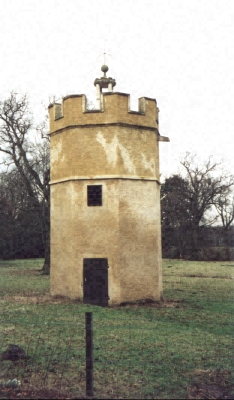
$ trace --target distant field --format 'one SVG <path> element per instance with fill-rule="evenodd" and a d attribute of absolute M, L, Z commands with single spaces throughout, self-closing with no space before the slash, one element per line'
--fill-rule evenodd
<path fill-rule="evenodd" d="M 16 378 L 21 380 L 23 390 L 50 388 L 72 397 L 80 398 L 85 395 L 85 311 L 92 311 L 94 327 L 94 393 L 97 398 L 215 398 L 218 392 L 221 399 L 231 394 L 231 380 L 232 334 L 234 262 L 195 262 L 163 259 L 164 303 L 160 304 L 130 305 L 122 307 L 106 308 L 86 305 L 63 298 L 50 298 L 49 293 L 49 277 L 40 273 L 44 260 L 0 261 L 0 305 L 1 309 L 0 324 L 0 354 L 6 349 L 9 343 L 17 344 L 26 350 L 31 359 L 17 362 L 5 361 L 0 363 L 0 381 Z M 10 391 L 4 390 L 4 396 L 11 396 Z"/>

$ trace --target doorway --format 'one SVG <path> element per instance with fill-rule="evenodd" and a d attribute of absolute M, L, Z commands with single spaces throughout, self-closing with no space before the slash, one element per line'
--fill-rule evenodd
<path fill-rule="evenodd" d="M 108 306 L 108 258 L 83 258 L 83 289 L 84 287 L 83 300 L 84 304 L 88 304 L 104 306 Z"/>

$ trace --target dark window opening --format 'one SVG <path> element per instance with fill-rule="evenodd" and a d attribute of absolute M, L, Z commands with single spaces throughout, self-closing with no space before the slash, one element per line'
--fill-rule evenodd
<path fill-rule="evenodd" d="M 89 185 L 91 186 L 87 186 L 87 192 L 88 206 L 102 206 L 102 185 Z"/>

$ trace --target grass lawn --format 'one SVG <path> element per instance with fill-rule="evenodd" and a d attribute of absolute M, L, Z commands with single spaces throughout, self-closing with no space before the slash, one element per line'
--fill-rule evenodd
<path fill-rule="evenodd" d="M 163 259 L 164 302 L 160 304 L 154 303 L 108 308 L 85 305 L 81 303 L 62 298 L 49 298 L 49 277 L 39 273 L 44 260 L 0 261 L 0 305 L 1 309 L 0 324 L 0 354 L 4 351 L 10 343 L 20 345 L 31 358 L 17 362 L 7 361 L 0 361 L 0 382 L 15 378 L 21 380 L 21 390 L 26 389 L 49 387 L 67 393 L 68 398 L 85 398 L 85 311 L 93 311 L 94 345 L 94 393 L 96 398 L 219 398 L 224 398 L 231 394 L 232 346 L 232 332 L 234 262 L 196 262 Z M 5 391 L 5 398 L 11 396 L 9 391 Z"/>

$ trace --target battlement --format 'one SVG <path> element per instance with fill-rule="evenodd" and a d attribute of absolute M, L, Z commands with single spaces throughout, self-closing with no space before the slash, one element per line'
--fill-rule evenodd
<path fill-rule="evenodd" d="M 49 105 L 50 130 L 50 134 L 54 133 L 69 126 L 79 126 L 105 124 L 112 124 L 119 123 L 138 126 L 154 128 L 158 128 L 158 113 L 159 111 L 156 100 L 146 97 L 142 97 L 138 99 L 138 111 L 132 111 L 130 108 L 130 95 L 125 93 L 114 92 L 101 93 L 102 99 L 101 103 L 102 105 L 101 109 L 87 110 L 87 99 L 84 94 L 74 95 L 70 95 L 63 98 L 62 104 L 56 103 Z"/>

